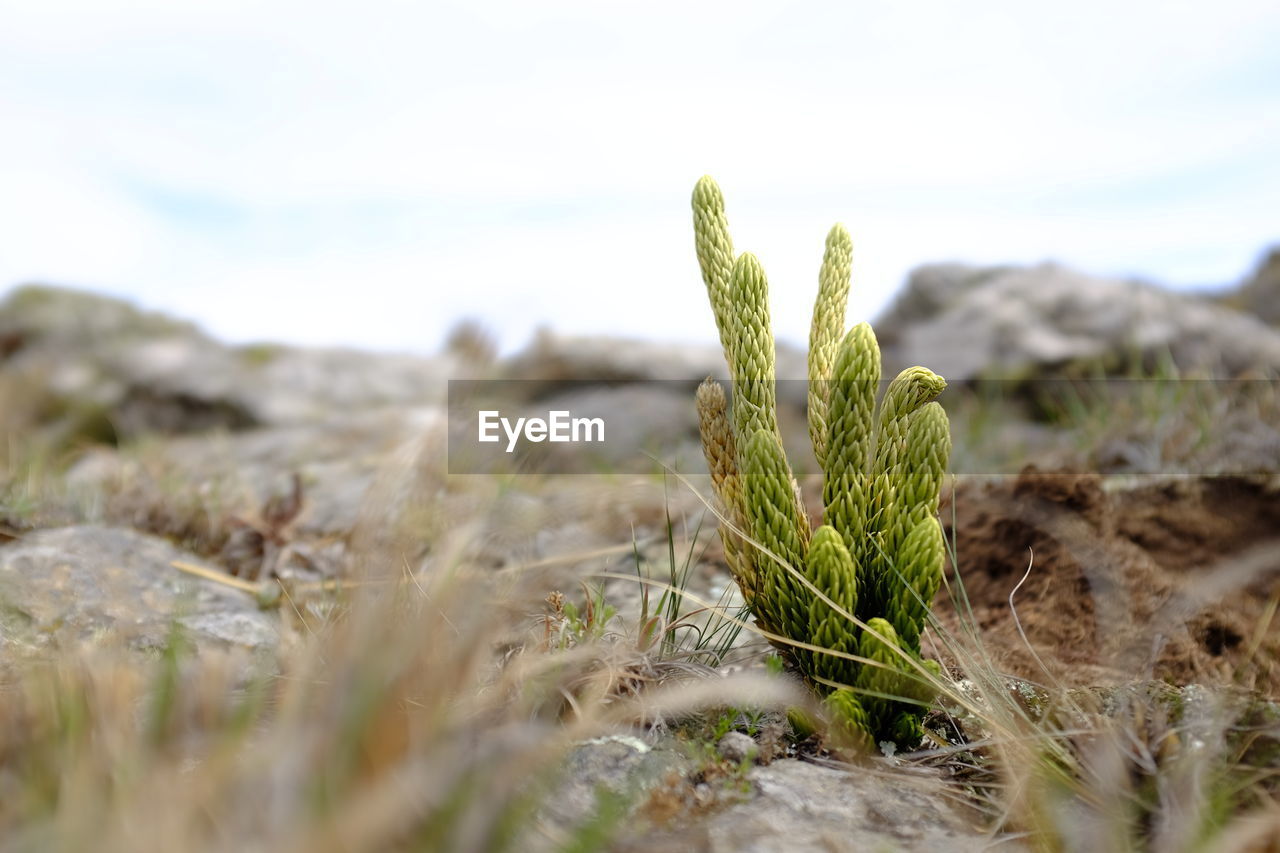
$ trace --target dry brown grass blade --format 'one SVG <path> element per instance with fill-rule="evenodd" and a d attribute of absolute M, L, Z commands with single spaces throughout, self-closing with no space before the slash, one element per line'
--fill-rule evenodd
<path fill-rule="evenodd" d="M 254 595 L 258 595 L 264 591 L 268 582 L 250 582 L 229 574 L 224 571 L 203 566 L 183 561 L 171 561 L 171 566 L 185 573 L 225 586 L 247 592 Z"/>

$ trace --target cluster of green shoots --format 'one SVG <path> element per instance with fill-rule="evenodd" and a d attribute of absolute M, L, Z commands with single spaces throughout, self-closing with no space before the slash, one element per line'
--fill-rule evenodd
<path fill-rule="evenodd" d="M 921 656 L 921 634 L 943 574 L 944 538 L 937 517 L 939 492 L 951 447 L 947 415 L 934 399 L 946 387 L 943 378 L 922 367 L 906 368 L 891 382 L 877 403 L 882 361 L 874 333 L 866 322 L 844 331 L 853 246 L 844 226 L 834 225 L 827 237 L 810 337 L 808 429 L 824 478 L 822 523 L 813 529 L 778 430 L 774 349 L 765 272 L 752 253 L 734 254 L 719 186 L 705 176 L 694 189 L 693 204 L 697 254 L 728 364 L 733 393 L 731 405 L 722 386 L 709 378 L 696 393 L 702 443 L 724 518 L 721 534 L 729 568 L 758 624 L 789 664 L 820 692 L 840 727 L 857 742 L 892 741 L 913 746 L 922 738 L 920 723 L 940 667 Z"/>

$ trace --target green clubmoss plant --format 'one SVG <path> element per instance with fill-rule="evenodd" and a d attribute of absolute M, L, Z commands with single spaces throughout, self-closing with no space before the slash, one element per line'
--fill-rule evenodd
<path fill-rule="evenodd" d="M 726 523 L 720 526 L 727 563 L 755 618 L 789 664 L 823 695 L 830 713 L 851 740 L 865 744 L 890 740 L 910 749 L 921 741 L 920 721 L 933 693 L 928 686 L 941 668 L 921 656 L 921 633 L 943 576 L 944 540 L 937 516 L 939 492 L 950 451 L 949 423 L 936 398 L 946 386 L 942 377 L 922 367 L 908 368 L 891 381 L 880 400 L 881 358 L 874 332 L 866 322 L 844 330 L 851 275 L 852 243 L 843 225 L 833 226 L 826 240 L 810 337 L 807 410 L 809 435 L 824 477 L 822 523 L 814 530 L 783 448 L 777 420 L 775 358 L 765 272 L 753 254 L 734 254 L 720 188 L 707 176 L 694 187 L 693 206 L 697 255 L 734 385 L 731 404 L 721 384 L 708 378 L 696 392 L 704 451 Z"/>

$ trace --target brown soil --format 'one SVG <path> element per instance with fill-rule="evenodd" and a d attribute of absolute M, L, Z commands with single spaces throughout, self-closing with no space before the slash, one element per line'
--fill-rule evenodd
<path fill-rule="evenodd" d="M 954 536 L 959 571 L 983 648 L 1002 671 L 1036 681 L 1083 685 L 1157 678 L 1179 684 L 1236 682 L 1275 697 L 1280 694 L 1280 618 L 1270 619 L 1280 592 L 1280 494 L 1261 484 L 1233 478 L 1166 481 L 1132 488 L 1107 490 L 1100 476 L 1041 472 L 1032 466 L 1013 479 L 984 483 L 962 482 L 944 498 L 941 513 L 949 537 Z M 950 637 L 962 638 L 964 605 L 948 601 L 945 588 L 935 608 Z M 1027 639 L 1019 636 L 1018 619 Z"/>

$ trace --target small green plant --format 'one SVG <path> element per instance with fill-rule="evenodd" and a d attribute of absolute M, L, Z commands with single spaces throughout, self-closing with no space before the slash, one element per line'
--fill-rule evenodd
<path fill-rule="evenodd" d="M 559 650 L 563 650 L 601 640 L 607 632 L 609 624 L 617 614 L 616 608 L 607 602 L 603 585 L 591 586 L 583 582 L 584 605 L 580 608 L 560 592 L 552 592 L 546 599 L 551 614 L 543 618 L 547 646 Z"/>
<path fill-rule="evenodd" d="M 718 716 L 713 718 L 711 728 L 711 740 L 718 742 L 728 731 L 741 731 L 750 736 L 755 737 L 760 733 L 765 724 L 767 713 L 758 708 L 729 706 L 722 710 Z"/>
<path fill-rule="evenodd" d="M 786 661 L 825 696 L 826 705 L 855 742 L 889 740 L 913 746 L 922 738 L 920 723 L 940 667 L 921 658 L 920 636 L 942 578 L 944 542 L 937 514 L 939 490 L 950 451 L 948 416 L 934 399 L 946 387 L 943 378 L 920 366 L 900 372 L 877 403 L 881 369 L 879 346 L 868 323 L 843 331 L 851 274 L 852 244 L 846 229 L 836 224 L 827 236 L 810 339 L 808 411 L 809 434 L 824 476 L 823 523 L 814 531 L 783 448 L 776 415 L 775 356 L 764 271 L 753 254 L 734 254 L 719 186 L 704 176 L 692 193 L 696 249 L 734 387 L 731 407 L 721 384 L 709 379 L 698 389 L 697 401 L 704 452 L 727 524 L 720 526 L 727 562 L 756 620 Z"/>
<path fill-rule="evenodd" d="M 699 537 L 702 531 L 701 518 L 695 528 L 687 550 L 682 558 L 677 554 L 675 528 L 668 508 L 665 520 L 667 547 L 668 579 L 656 601 L 651 603 L 650 590 L 638 544 L 633 539 L 633 554 L 641 592 L 641 607 L 637 640 L 641 651 L 652 650 L 660 660 L 686 660 L 710 666 L 720 666 L 735 644 L 747 613 L 741 606 L 734 608 L 730 600 L 730 590 L 726 589 L 714 605 L 686 609 L 688 599 L 686 591 L 690 577 L 697 564 Z"/>

